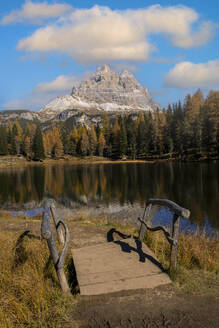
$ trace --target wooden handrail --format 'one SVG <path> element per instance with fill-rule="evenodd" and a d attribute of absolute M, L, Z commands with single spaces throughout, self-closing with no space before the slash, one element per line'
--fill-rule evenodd
<path fill-rule="evenodd" d="M 46 200 L 45 205 L 45 206 L 42 218 L 41 231 L 42 238 L 44 238 L 47 242 L 50 252 L 56 271 L 62 290 L 67 293 L 70 293 L 70 289 L 68 285 L 66 277 L 64 271 L 64 263 L 68 248 L 69 240 L 69 232 L 67 227 L 64 221 L 62 220 L 58 220 L 56 216 L 56 221 L 54 220 L 56 230 L 59 237 L 59 230 L 62 225 L 65 231 L 65 238 L 63 234 L 64 244 L 64 246 L 59 256 L 55 240 L 51 229 L 50 222 L 50 212 L 52 212 L 51 207 L 52 202 L 50 200 Z M 54 205 L 53 207 L 53 213 L 55 212 Z"/>
<path fill-rule="evenodd" d="M 180 216 L 186 219 L 189 219 L 190 215 L 190 211 L 189 210 L 182 207 L 170 200 L 164 199 L 150 199 L 147 201 L 147 205 L 151 204 L 153 205 L 157 205 L 165 207 L 167 207 L 172 211 L 179 216 Z"/>
<path fill-rule="evenodd" d="M 151 227 L 145 222 L 140 218 L 138 218 L 138 222 L 139 220 L 144 226 L 145 224 L 146 229 L 147 229 L 153 232 L 161 230 L 161 232 L 162 230 L 167 240 L 171 245 L 175 243 L 174 242 L 173 238 L 171 238 L 170 233 L 162 226 Z"/>
<path fill-rule="evenodd" d="M 145 208 L 142 219 L 138 218 L 141 223 L 139 234 L 139 238 L 142 242 L 147 229 L 151 231 L 155 231 L 162 230 L 167 240 L 170 244 L 171 249 L 170 264 L 170 270 L 175 269 L 177 264 L 177 256 L 178 244 L 179 230 L 180 216 L 188 220 L 190 216 L 190 211 L 180 206 L 172 201 L 165 199 L 149 199 L 146 203 Z M 156 205 L 169 208 L 173 212 L 172 229 L 171 235 L 165 228 L 161 226 L 151 227 L 148 225 L 147 220 L 148 222 L 150 217 L 152 206 L 158 206 Z"/>

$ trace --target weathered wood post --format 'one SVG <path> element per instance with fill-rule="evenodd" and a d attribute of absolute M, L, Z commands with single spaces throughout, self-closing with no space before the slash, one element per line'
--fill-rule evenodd
<path fill-rule="evenodd" d="M 176 214 L 175 213 L 173 217 L 172 228 L 172 242 L 171 247 L 170 264 L 170 270 L 175 269 L 176 269 L 177 263 L 177 257 L 178 245 L 179 229 L 180 217 Z"/>
<path fill-rule="evenodd" d="M 44 239 L 46 239 L 54 265 L 56 270 L 57 276 L 61 286 L 62 290 L 67 293 L 70 293 L 70 291 L 66 278 L 64 271 L 64 262 L 67 251 L 69 240 L 69 233 L 67 227 L 64 222 L 60 220 L 57 227 L 61 224 L 62 224 L 65 230 L 65 243 L 60 255 L 61 256 L 59 256 L 55 240 L 53 236 L 50 224 L 50 202 L 46 200 L 45 208 L 43 214 L 41 229 L 41 234 Z"/>
<path fill-rule="evenodd" d="M 61 225 L 57 224 L 59 223 L 59 220 L 55 212 L 55 207 L 54 202 L 51 202 L 50 207 L 51 212 L 52 216 L 56 229 L 58 237 L 60 243 L 64 245 L 65 241 L 63 230 L 61 226 Z"/>

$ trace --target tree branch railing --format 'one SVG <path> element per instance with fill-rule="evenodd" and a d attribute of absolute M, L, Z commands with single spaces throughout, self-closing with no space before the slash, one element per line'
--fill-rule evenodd
<path fill-rule="evenodd" d="M 139 234 L 139 240 L 142 241 L 144 237 L 147 230 L 152 231 L 152 232 L 161 230 L 166 238 L 170 245 L 171 250 L 170 261 L 170 270 L 175 269 L 177 265 L 178 237 L 179 239 L 179 230 L 180 216 L 188 220 L 190 216 L 190 211 L 180 206 L 172 201 L 164 199 L 149 199 L 146 203 L 144 212 L 142 218 L 137 218 L 141 223 Z M 162 226 L 151 227 L 147 224 L 151 215 L 151 211 L 153 206 L 157 206 L 166 207 L 173 213 L 172 228 L 171 234 Z"/>
<path fill-rule="evenodd" d="M 70 293 L 70 289 L 64 272 L 64 264 L 67 253 L 69 242 L 69 232 L 67 226 L 63 220 L 57 218 L 55 211 L 55 204 L 49 199 L 45 201 L 45 206 L 42 218 L 41 231 L 42 238 L 46 240 L 56 271 L 58 279 L 60 283 L 62 290 L 67 293 Z M 50 223 L 50 213 L 52 214 L 53 220 L 56 230 L 59 241 L 63 246 L 62 250 L 59 256 L 56 244 L 55 238 L 54 238 Z M 64 228 L 64 233 L 62 232 Z"/>

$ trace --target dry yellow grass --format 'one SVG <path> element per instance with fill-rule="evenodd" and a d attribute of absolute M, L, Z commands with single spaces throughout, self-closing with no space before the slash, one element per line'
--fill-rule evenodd
<path fill-rule="evenodd" d="M 8 328 L 21 327 L 29 327 L 33 328 L 48 327 L 56 328 L 61 327 L 65 319 L 67 306 L 70 299 L 62 293 L 59 287 L 53 265 L 50 260 L 46 243 L 36 236 L 30 233 L 25 233 L 22 235 L 9 232 L 8 233 L 0 234 L 0 291 L 0 327 Z"/>
<path fill-rule="evenodd" d="M 219 294 L 219 238 L 210 238 L 197 233 L 190 235 L 180 234 L 178 246 L 177 267 L 175 270 L 171 270 L 170 275 L 176 287 L 190 294 L 209 295 L 218 298 Z M 165 269 L 169 272 L 170 251 L 170 247 L 162 232 L 151 233 L 153 232 L 147 232 L 145 239 L 146 244 L 151 248 Z"/>
<path fill-rule="evenodd" d="M 215 237 L 216 238 L 211 238 L 197 233 L 186 235 L 181 233 L 179 238 L 178 247 L 178 256 L 177 261 L 179 266 L 181 266 L 187 269 L 195 269 L 193 268 L 201 269 L 206 271 L 219 272 L 219 239 Z M 145 240 L 146 244 L 152 249 L 163 265 L 167 268 L 169 263 L 170 253 L 170 247 L 162 232 L 158 232 L 154 233 L 149 231 L 146 233 Z"/>

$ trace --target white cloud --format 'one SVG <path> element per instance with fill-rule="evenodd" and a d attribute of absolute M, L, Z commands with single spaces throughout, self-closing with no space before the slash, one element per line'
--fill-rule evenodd
<path fill-rule="evenodd" d="M 107 7 L 95 6 L 89 9 L 70 9 L 66 15 L 62 15 L 54 22 L 38 29 L 30 36 L 19 41 L 17 48 L 28 52 L 46 52 L 57 51 L 67 54 L 77 61 L 84 64 L 91 64 L 124 60 L 127 61 L 139 62 L 148 60 L 151 53 L 155 48 L 149 41 L 149 37 L 154 34 L 162 34 L 167 37 L 174 46 L 186 48 L 201 46 L 210 40 L 213 35 L 213 25 L 209 22 L 201 22 L 196 30 L 193 29 L 193 24 L 199 22 L 198 14 L 193 9 L 183 6 L 177 6 L 163 7 L 159 5 L 155 5 L 144 9 L 119 11 L 111 9 Z"/>
<path fill-rule="evenodd" d="M 52 18 L 56 18 L 62 15 L 68 11 L 72 8 L 70 5 L 64 4 L 51 4 L 51 5 L 46 2 L 35 3 L 30 0 L 27 0 L 22 6 L 22 10 L 15 10 L 3 17 L 3 18 L 0 23 L 4 25 L 14 23 L 28 22 L 33 24 L 37 23 L 42 23 L 44 19 Z"/>
<path fill-rule="evenodd" d="M 34 88 L 32 92 L 18 99 L 13 100 L 8 102 L 4 104 L 4 107 L 8 109 L 31 109 L 35 110 L 39 109 L 43 107 L 50 101 L 58 96 L 62 96 L 71 93 L 73 86 L 79 86 L 80 82 L 90 77 L 92 72 L 88 71 L 82 75 L 78 76 L 68 75 L 64 75 L 58 76 L 55 80 L 48 82 L 44 82 L 40 83 Z"/>
<path fill-rule="evenodd" d="M 34 90 L 35 93 L 44 92 L 49 92 L 66 91 L 72 88 L 73 84 L 77 83 L 78 85 L 78 80 L 77 82 L 76 77 L 72 76 L 60 75 L 62 76 L 59 76 L 54 80 L 50 82 L 47 82 L 39 83 L 35 89 Z"/>
<path fill-rule="evenodd" d="M 196 87 L 219 87 L 219 59 L 209 61 L 205 63 L 195 64 L 191 62 L 182 62 L 175 65 L 174 68 L 169 71 L 165 78 L 164 82 L 165 86 L 172 87 L 180 88 L 184 89 Z"/>
<path fill-rule="evenodd" d="M 169 38 L 173 45 L 184 48 L 196 47 L 200 46 L 204 44 L 212 38 L 213 32 L 213 25 L 209 22 L 204 22 L 200 25 L 198 30 L 194 31 L 192 29 L 192 24 L 198 21 L 199 17 L 196 11 L 188 7 L 182 6 L 178 6 L 162 7 L 159 5 L 154 5 L 143 11 L 138 12 L 137 14 L 144 23 L 146 28 L 147 33 L 157 33 L 165 34 Z"/>

